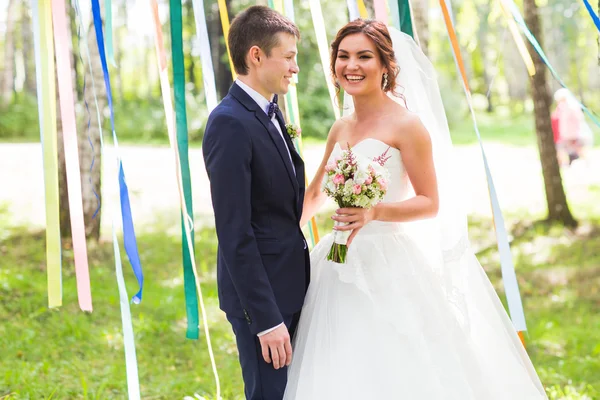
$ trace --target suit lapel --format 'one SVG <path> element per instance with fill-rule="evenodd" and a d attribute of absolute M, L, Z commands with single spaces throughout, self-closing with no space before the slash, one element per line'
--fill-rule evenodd
<path fill-rule="evenodd" d="M 297 197 L 299 196 L 299 188 L 297 178 L 294 172 L 286 147 L 287 146 L 282 139 L 277 129 L 267 115 L 249 95 L 244 90 L 234 83 L 230 90 L 230 94 L 238 100 L 243 105 L 248 109 L 254 111 L 256 117 L 265 128 L 273 141 L 283 162 Z M 284 132 L 284 137 L 286 136 L 284 127 L 282 132 Z"/>
<path fill-rule="evenodd" d="M 305 185 L 305 176 L 304 161 L 296 150 L 295 146 L 292 140 L 288 134 L 285 125 L 285 121 L 281 112 L 278 110 L 276 114 L 277 118 L 276 118 L 280 125 L 282 132 L 291 155 L 294 162 L 296 174 L 296 179 L 298 187 L 304 191 Z M 297 198 L 297 212 L 299 216 L 302 214 L 302 206 L 303 202 L 299 195 Z"/>
<path fill-rule="evenodd" d="M 296 177 L 299 185 L 301 186 L 304 182 L 304 162 L 299 154 L 296 150 L 296 148 L 292 140 L 288 134 L 287 135 L 287 130 L 285 125 L 285 121 L 282 114 L 279 109 L 276 114 L 281 129 L 287 145 L 293 160 L 296 171 Z"/>

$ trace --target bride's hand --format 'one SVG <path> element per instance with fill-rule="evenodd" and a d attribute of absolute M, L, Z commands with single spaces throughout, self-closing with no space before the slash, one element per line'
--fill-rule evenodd
<path fill-rule="evenodd" d="M 347 225 L 337 226 L 333 228 L 334 230 L 345 231 L 352 230 L 352 232 L 348 239 L 347 244 L 349 246 L 354 238 L 361 228 L 373 220 L 375 215 L 375 211 L 374 208 L 343 208 L 336 210 L 336 213 L 331 218 L 338 222 L 347 223 Z"/>

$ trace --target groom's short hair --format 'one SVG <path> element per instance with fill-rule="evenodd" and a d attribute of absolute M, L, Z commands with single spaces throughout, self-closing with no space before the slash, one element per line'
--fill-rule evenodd
<path fill-rule="evenodd" d="M 298 27 L 291 21 L 277 12 L 265 6 L 252 6 L 242 12 L 236 16 L 231 25 L 228 36 L 228 42 L 231 56 L 235 71 L 238 75 L 246 75 L 249 70 L 246 61 L 246 56 L 252 46 L 259 46 L 265 53 L 269 57 L 273 48 L 277 46 L 279 42 L 277 34 L 281 32 L 293 35 L 299 39 L 300 35 Z"/>

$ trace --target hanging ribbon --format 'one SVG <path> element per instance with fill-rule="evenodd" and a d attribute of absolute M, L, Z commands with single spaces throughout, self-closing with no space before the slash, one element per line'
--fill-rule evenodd
<path fill-rule="evenodd" d="M 511 0 L 501 0 L 508 10 L 512 13 L 513 17 L 522 30 L 525 35 L 548 68 L 554 77 L 563 87 L 568 89 L 564 82 L 552 66 L 536 38 L 532 34 L 526 24 L 516 4 Z M 582 110 L 589 116 L 596 125 L 600 127 L 600 122 L 592 111 L 588 109 L 585 105 L 573 96 L 577 101 Z"/>
<path fill-rule="evenodd" d="M 175 117 L 171 97 L 171 89 L 169 84 L 167 63 L 165 54 L 157 1 L 152 0 L 153 20 L 155 28 L 155 43 L 163 101 L 165 110 L 169 140 L 174 157 L 176 176 L 180 200 L 180 204 L 184 216 L 190 215 L 187 209 L 183 187 L 181 166 L 179 162 L 180 158 L 176 133 L 174 117 Z M 193 227 L 192 222 L 188 218 L 184 219 L 185 233 L 185 237 L 196 285 L 196 289 L 199 297 L 205 334 L 211 363 L 216 386 L 216 398 L 220 400 L 220 384 L 215 360 L 211 343 L 208 321 L 194 255 L 193 251 L 192 234 Z"/>
<path fill-rule="evenodd" d="M 399 18 L 400 30 L 410 36 L 417 40 L 416 36 L 414 32 L 414 26 L 412 18 L 412 12 L 409 0 L 389 0 L 392 2 L 397 1 L 399 13 Z"/>
<path fill-rule="evenodd" d="M 535 68 L 533 62 L 529 53 L 527 49 L 524 41 L 518 30 L 517 26 L 515 22 L 511 17 L 509 13 L 504 4 L 500 0 L 500 7 L 504 15 L 518 50 L 525 64 L 529 74 L 531 76 L 535 75 Z"/>
<path fill-rule="evenodd" d="M 501 268 L 504 286 L 511 318 L 514 326 L 523 341 L 522 332 L 527 330 L 523 308 L 508 239 L 508 235 L 505 226 L 495 187 L 487 159 L 478 127 L 472 102 L 471 93 L 469 87 L 459 46 L 454 27 L 450 15 L 449 8 L 444 0 L 440 0 L 440 3 L 452 48 L 456 65 L 462 78 L 462 83 L 470 110 L 473 123 L 480 147 L 484 164 L 489 194 L 491 202 L 494 224 L 500 257 Z"/>
<path fill-rule="evenodd" d="M 388 13 L 387 9 L 386 0 L 374 0 L 375 18 L 380 21 L 386 24 L 387 26 L 388 22 Z"/>
<path fill-rule="evenodd" d="M 599 17 L 594 10 L 588 0 L 583 0 L 584 4 L 590 15 L 595 25 L 600 32 L 600 19 Z"/>
<path fill-rule="evenodd" d="M 395 0 L 390 0 L 388 4 L 389 6 L 392 26 L 399 30 L 401 30 L 400 19 L 400 15 L 398 2 Z"/>
<path fill-rule="evenodd" d="M 360 18 L 364 19 L 368 19 L 369 18 L 367 9 L 365 4 L 363 0 L 357 0 L 357 5 L 360 17 Z"/>
<path fill-rule="evenodd" d="M 59 213 L 59 185 L 58 174 L 56 108 L 56 97 L 52 19 L 50 3 L 44 0 L 31 0 L 36 68 L 36 79 L 40 132 L 43 156 L 45 196 L 46 232 L 46 255 L 47 273 L 48 305 L 51 308 L 62 306 L 62 272 L 60 226 Z"/>
<path fill-rule="evenodd" d="M 357 0 L 347 0 L 347 5 L 349 12 L 349 20 L 352 21 L 357 19 L 360 18 L 360 12 L 359 12 Z"/>
<path fill-rule="evenodd" d="M 185 214 L 182 208 L 181 226 L 182 230 L 182 238 L 185 238 L 185 225 L 187 219 L 194 227 L 191 180 L 190 176 L 188 142 L 188 133 L 185 94 L 185 73 L 182 32 L 182 13 L 181 0 L 170 0 L 170 19 L 174 90 L 176 117 L 177 138 L 179 150 L 179 162 L 181 169 L 184 199 L 189 214 Z M 182 240 L 182 248 L 184 279 L 184 288 L 186 304 L 187 326 L 186 337 L 190 339 L 199 339 L 199 326 L 197 296 L 190 254 L 194 254 L 194 232 L 192 229 L 191 236 L 192 249 L 188 249 L 187 240 Z"/>
<path fill-rule="evenodd" d="M 128 392 L 128 396 L 129 400 L 139 400 L 141 397 L 136 353 L 131 315 L 127 292 L 123 275 L 119 245 L 116 232 L 118 220 L 115 213 L 113 211 L 111 215 L 112 225 L 113 249 L 115 261 L 115 272 L 118 286 L 122 324 L 125 357 L 126 361 L 126 369 Z M 85 52 L 89 70 L 100 136 L 100 144 L 102 155 L 106 156 L 103 139 L 102 120 L 97 98 L 95 83 L 91 59 L 87 42 L 85 38 L 81 42 Z M 75 0 L 75 8 L 79 26 L 83 26 L 82 16 L 80 10 L 79 0 Z M 107 186 L 118 187 L 118 180 L 107 178 Z M 115 143 L 115 151 L 117 155 L 115 159 L 118 165 L 120 163 L 118 143 Z"/>
<path fill-rule="evenodd" d="M 285 97 L 286 111 L 286 118 L 291 124 L 295 124 L 301 130 L 299 107 L 298 103 L 297 88 L 296 84 L 297 80 L 296 79 L 289 85 L 289 90 Z M 275 10 L 283 14 L 295 23 L 294 5 L 292 0 L 284 0 L 284 2 L 277 0 L 274 4 Z M 315 217 L 312 217 L 309 226 L 309 234 L 312 246 L 314 247 L 320 240 Z M 300 135 L 294 142 L 295 147 L 301 157 L 303 158 L 303 149 L 302 138 Z M 308 179 L 305 175 L 305 183 L 308 187 Z M 296 74 L 293 78 L 297 78 Z"/>
<path fill-rule="evenodd" d="M 115 271 L 118 285 L 123 334 L 127 376 L 128 394 L 129 400 L 138 400 L 141 398 L 140 393 L 139 378 L 137 361 L 130 307 L 129 304 L 129 297 L 126 290 L 121 261 L 119 246 L 115 228 L 113 220 L 113 227 L 112 231 L 113 241 L 113 248 L 115 260 Z"/>
<path fill-rule="evenodd" d="M 106 34 L 106 40 L 107 54 L 108 60 L 112 65 L 116 67 L 116 63 L 114 58 L 113 35 L 113 23 L 112 4 L 112 0 L 105 0 L 106 28 L 105 26 Z"/>
<path fill-rule="evenodd" d="M 202 73 L 204 88 L 208 110 L 209 113 L 217 106 L 218 102 L 213 64 L 210 44 L 204 9 L 204 5 L 203 0 L 192 0 L 196 29 L 196 33 L 200 47 L 200 55 L 202 67 Z"/>
<path fill-rule="evenodd" d="M 72 82 L 71 77 L 70 52 L 69 45 L 71 38 L 67 33 L 67 25 L 65 0 L 53 0 L 52 5 L 52 14 L 55 44 L 60 107 L 61 111 L 67 184 L 75 267 L 79 306 L 84 311 L 92 312 L 92 303 L 83 210 L 80 168 Z"/>
<path fill-rule="evenodd" d="M 118 165 L 119 191 L 122 217 L 124 246 L 133 270 L 139 285 L 139 291 L 133 296 L 132 301 L 137 304 L 141 303 L 143 287 L 143 274 L 139 257 L 130 204 L 129 199 L 129 194 L 125 179 L 125 175 L 122 161 L 119 156 Z M 102 22 L 98 0 L 92 0 L 92 9 L 95 31 L 103 72 L 105 86 L 109 108 L 113 140 L 118 156 L 118 142 L 115 128 L 114 111 L 110 82 L 110 78 L 105 55 L 104 39 L 102 29 Z"/>
<path fill-rule="evenodd" d="M 332 82 L 329 76 L 329 49 L 321 6 L 319 0 L 309 0 L 310 8 L 314 27 L 320 56 L 322 67 L 324 72 L 329 93 L 335 117 L 336 120 L 340 118 L 340 112 L 339 108 L 336 104 L 336 92 Z"/>
<path fill-rule="evenodd" d="M 228 58 L 233 80 L 235 81 L 237 77 L 231 56 L 229 45 L 228 38 L 230 23 L 227 7 L 225 0 L 218 0 L 218 5 L 222 27 L 225 40 L 226 50 L 227 48 Z"/>

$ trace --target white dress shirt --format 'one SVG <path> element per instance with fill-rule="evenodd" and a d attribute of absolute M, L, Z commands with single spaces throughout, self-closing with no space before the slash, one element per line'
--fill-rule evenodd
<path fill-rule="evenodd" d="M 251 97 L 264 111 L 268 115 L 270 100 L 268 100 L 263 96 L 255 90 L 238 79 L 234 82 Z M 290 151 L 286 143 L 279 123 L 277 120 L 275 115 L 272 116 L 271 121 L 274 125 L 279 133 L 290 158 L 291 165 L 295 173 L 295 168 L 292 160 Z M 273 331 L 283 325 L 285 324 L 282 322 L 276 326 L 264 331 L 258 333 L 257 336 L 262 336 Z"/>

